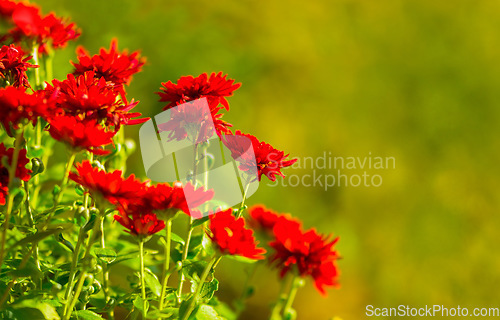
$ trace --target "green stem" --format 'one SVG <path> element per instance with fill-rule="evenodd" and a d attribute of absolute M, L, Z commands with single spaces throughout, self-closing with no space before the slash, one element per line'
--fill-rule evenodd
<path fill-rule="evenodd" d="M 73 288 L 73 283 L 75 279 L 76 273 L 76 269 L 80 251 L 81 246 L 83 242 L 85 233 L 84 234 L 83 227 L 81 227 L 79 232 L 78 239 L 73 254 L 72 261 L 70 269 L 70 273 L 68 283 L 65 294 L 65 298 L 66 302 L 70 297 L 70 294 Z"/>
<path fill-rule="evenodd" d="M 164 307 L 165 298 L 168 281 L 170 274 L 169 270 L 170 266 L 170 262 L 171 240 L 171 232 L 172 222 L 169 218 L 166 223 L 166 236 L 164 240 L 165 252 L 165 260 L 163 274 L 162 286 L 159 304 L 159 310 L 161 311 Z M 161 317 L 158 319 L 162 319 Z"/>
<path fill-rule="evenodd" d="M 69 172 L 70 172 L 74 162 L 76 156 L 76 152 L 73 152 L 70 157 L 66 166 L 64 174 L 60 185 L 60 189 L 52 208 L 46 220 L 42 226 L 41 227 L 42 230 L 45 230 L 53 216 L 57 207 L 61 201 L 65 190 L 66 188 L 69 177 Z"/>
<path fill-rule="evenodd" d="M 3 264 L 5 252 L 5 247 L 7 235 L 9 228 L 10 220 L 10 216 L 12 212 L 14 198 L 16 194 L 12 192 L 13 181 L 15 177 L 19 156 L 21 145 L 22 140 L 24 140 L 23 136 L 24 130 L 23 126 L 16 135 L 14 146 L 14 150 L 11 163 L 8 169 L 8 178 L 9 176 L 8 185 L 8 190 L 7 205 L 1 239 L 0 246 L 0 268 Z"/>
<path fill-rule="evenodd" d="M 26 196 L 25 204 L 26 216 L 27 216 L 30 227 L 34 228 L 35 226 L 33 214 L 30 204 L 30 196 L 28 183 L 24 183 L 24 185 Z M 33 244 L 32 242 L 33 255 L 36 267 L 38 271 L 41 271 L 41 267 L 38 255 L 39 252 L 38 247 L 38 242 L 34 242 Z M 40 289 L 42 286 L 42 280 L 40 277 L 40 280 L 38 284 L 37 284 Z"/>
<path fill-rule="evenodd" d="M 109 273 L 107 265 L 107 263 L 103 261 L 101 264 L 102 268 L 103 278 L 103 290 L 105 301 L 108 302 L 109 300 Z M 105 249 L 105 243 L 104 222 L 104 217 L 103 217 L 100 222 L 100 229 L 101 235 L 100 244 L 102 249 Z M 111 317 L 113 317 L 113 310 L 112 308 L 109 312 Z"/>
<path fill-rule="evenodd" d="M 195 307 L 196 303 L 197 300 L 201 292 L 203 285 L 205 282 L 213 266 L 217 264 L 221 257 L 214 256 L 210 262 L 208 264 L 204 270 L 202 274 L 193 297 L 192 298 L 186 312 L 183 317 L 182 320 L 187 320 L 190 316 Z"/>
<path fill-rule="evenodd" d="M 180 278 L 177 290 L 177 304 L 180 306 L 182 293 L 183 285 L 185 281 L 185 277 L 182 271 L 185 261 L 187 258 L 189 247 L 190 241 L 192 236 L 193 230 L 192 225 L 194 220 L 190 215 L 189 221 L 187 238 L 183 249 L 182 258 L 182 267 L 180 271 Z M 199 157 L 198 156 L 198 151 L 199 143 L 196 143 L 194 147 L 194 153 L 193 174 L 192 178 L 194 181 L 193 185 L 196 189 L 197 181 L 197 165 Z"/>
<path fill-rule="evenodd" d="M 140 268 L 141 286 L 141 290 L 143 306 L 142 315 L 143 315 L 143 319 L 146 319 L 147 309 L 146 311 L 147 302 L 146 298 L 145 281 L 145 277 L 144 256 L 144 242 L 142 238 L 139 243 L 140 257 Z"/>
<path fill-rule="evenodd" d="M 35 40 L 33 43 L 33 56 L 34 64 L 39 66 L 39 67 L 34 69 L 35 73 L 35 83 L 36 89 L 41 89 L 40 70 L 40 66 L 39 62 L 38 51 L 39 47 L 37 42 Z"/>
<path fill-rule="evenodd" d="M 239 210 L 238 208 L 237 218 L 241 217 L 241 216 L 243 213 L 246 199 L 248 191 L 250 184 L 250 182 L 247 182 L 244 192 L 242 201 Z"/>
<path fill-rule="evenodd" d="M 34 177 L 33 181 L 34 189 L 32 203 L 35 208 L 37 208 L 38 195 L 39 193 L 40 187 L 39 189 L 40 175 L 38 174 Z M 35 126 L 35 144 L 34 148 L 36 149 L 40 148 L 41 144 L 41 138 L 42 134 L 41 121 L 39 118 Z"/>
<path fill-rule="evenodd" d="M 53 78 L 53 66 L 52 62 L 53 58 L 53 52 L 49 53 L 45 59 L 45 77 L 47 81 L 51 81 Z"/>
<path fill-rule="evenodd" d="M 271 313 L 270 320 L 275 320 L 281 318 L 280 314 L 282 309 L 283 303 L 285 300 L 285 291 L 287 287 L 287 278 L 285 278 L 281 283 L 278 299 L 274 305 L 271 311 Z"/>
<path fill-rule="evenodd" d="M 83 258 L 84 260 L 90 256 L 92 246 L 95 241 L 96 235 L 99 231 L 99 227 L 103 216 L 99 215 L 94 223 L 91 235 L 86 245 L 84 257 Z M 80 293 L 78 290 L 78 286 L 74 295 L 72 297 L 71 295 L 73 280 L 67 284 L 72 287 L 69 290 L 70 294 L 66 301 L 64 312 L 65 316 L 69 312 L 70 315 L 72 310 Z M 87 269 L 80 274 L 79 283 L 85 278 Z"/>
<path fill-rule="evenodd" d="M 192 235 L 193 231 L 192 224 L 194 220 L 191 216 L 189 219 L 188 232 L 187 238 L 183 249 L 182 258 L 182 267 L 180 271 L 180 278 L 177 290 L 177 304 L 179 305 L 181 301 L 181 300 L 183 285 L 185 281 L 185 277 L 183 271 L 182 273 L 182 269 L 184 266 L 185 260 L 187 260 L 187 258 L 190 242 Z"/>
<path fill-rule="evenodd" d="M 85 271 L 81 273 L 76 289 L 75 294 L 71 300 L 71 301 L 70 305 L 66 304 L 67 307 L 64 312 L 63 320 L 69 320 L 71 316 L 72 311 L 75 306 L 79 296 L 81 292 L 87 275 Z"/>
<path fill-rule="evenodd" d="M 241 293 L 239 298 L 235 301 L 236 311 L 236 315 L 238 316 L 244 311 L 245 307 L 245 302 L 247 299 L 249 295 L 248 294 L 248 290 L 250 286 L 251 281 L 253 278 L 260 263 L 256 262 L 251 265 L 251 269 L 247 272 L 247 276 Z"/>
<path fill-rule="evenodd" d="M 291 287 L 286 300 L 285 303 L 282 314 L 284 319 L 285 319 L 285 315 L 286 316 L 292 312 L 292 305 L 298 290 L 302 285 L 301 284 L 302 281 L 299 276 L 295 275 L 292 281 Z"/>

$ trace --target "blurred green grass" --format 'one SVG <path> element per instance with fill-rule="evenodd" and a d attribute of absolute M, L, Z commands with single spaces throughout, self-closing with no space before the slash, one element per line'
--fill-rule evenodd
<path fill-rule="evenodd" d="M 40 2 L 46 12 L 54 9 L 60 16 L 69 16 L 84 30 L 79 42 L 94 54 L 101 46 L 108 47 L 112 37 L 118 38 L 120 48 L 140 49 L 149 60 L 143 72 L 136 76 L 129 89 L 129 96 L 140 100 L 137 110 L 148 116 L 156 115 L 162 107 L 154 93 L 162 82 L 204 72 L 223 71 L 243 85 L 230 100 L 231 110 L 224 118 L 245 132 L 249 132 L 296 157 L 316 157 L 331 151 L 334 156 L 387 156 L 396 158 L 396 168 L 370 173 L 383 175 L 383 185 L 377 188 L 334 187 L 329 189 L 298 187 L 269 187 L 264 182 L 249 203 L 263 203 L 279 211 L 291 213 L 303 219 L 306 226 L 342 236 L 338 247 L 344 258 L 340 261 L 342 290 L 330 290 L 328 298 L 321 298 L 310 284 L 299 293 L 295 304 L 300 319 L 328 319 L 335 315 L 345 319 L 362 319 L 366 305 L 384 306 L 438 304 L 468 306 L 497 306 L 500 295 L 496 289 L 500 281 L 499 216 L 499 102 L 500 2 L 463 0 L 443 2 L 425 0 L 391 1 L 217 1 L 95 1 L 44 0 Z M 251 298 L 247 319 L 264 319 L 267 305 L 276 297 L 279 284 L 275 272 L 260 270 L 256 297 Z M 238 287 L 242 282 L 243 266 L 223 262 L 218 272 L 226 296 L 239 295 Z M 57 55 L 56 77 L 63 78 L 71 68 L 67 61 L 74 59 L 74 45 Z M 136 153 L 129 161 L 129 171 L 144 177 L 140 153 Z M 138 127 L 128 127 L 126 135 L 138 141 Z M 311 170 L 288 169 L 287 174 L 308 174 Z"/>

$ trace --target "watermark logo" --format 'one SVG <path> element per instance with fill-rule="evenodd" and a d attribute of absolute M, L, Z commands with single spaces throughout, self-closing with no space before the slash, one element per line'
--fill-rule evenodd
<path fill-rule="evenodd" d="M 333 187 L 380 187 L 383 183 L 383 172 L 387 170 L 391 170 L 396 168 L 396 159 L 393 157 L 387 157 L 375 156 L 369 151 L 367 155 L 353 157 L 333 156 L 331 151 L 324 151 L 322 155 L 315 157 L 298 157 L 296 162 L 289 169 L 286 179 L 269 183 L 268 185 L 272 187 L 278 186 L 289 187 L 313 187 L 322 189 L 326 191 Z"/>
<path fill-rule="evenodd" d="M 202 216 L 212 213 L 217 209 L 231 207 L 241 202 L 244 194 L 247 198 L 256 192 L 258 187 L 257 168 L 254 151 L 250 139 L 243 136 L 226 136 L 224 143 L 219 136 L 206 97 L 182 104 L 162 112 L 143 124 L 139 131 L 140 147 L 146 175 L 153 181 L 172 183 L 179 180 L 183 186 L 191 184 L 214 192 L 214 197 L 210 202 L 200 205 L 195 192 L 186 192 L 191 189 L 183 189 L 190 212 L 201 212 Z M 245 162 L 244 170 L 237 164 Z"/>

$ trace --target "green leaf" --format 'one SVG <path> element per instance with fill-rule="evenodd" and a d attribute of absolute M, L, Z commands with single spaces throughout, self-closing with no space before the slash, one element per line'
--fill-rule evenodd
<path fill-rule="evenodd" d="M 156 319 L 163 318 L 174 319 L 172 318 L 170 318 L 178 313 L 178 308 L 168 307 L 170 308 L 165 308 L 162 310 L 155 310 L 151 312 L 148 312 L 146 319 Z M 174 318 L 176 319 L 178 318 L 176 317 Z"/>
<path fill-rule="evenodd" d="M 212 256 L 215 255 L 215 248 L 212 242 L 209 237 L 205 234 L 202 241 L 202 246 L 205 252 L 208 256 Z"/>
<path fill-rule="evenodd" d="M 32 299 L 28 299 L 13 305 L 11 310 L 14 314 L 16 318 L 21 319 L 40 319 L 55 320 L 59 320 L 60 318 L 54 307 L 53 307 L 47 303 L 41 302 L 37 300 Z"/>
<path fill-rule="evenodd" d="M 23 268 L 16 268 L 10 271 L 10 274 L 16 277 L 31 277 L 36 279 L 40 278 L 41 274 L 40 270 L 37 269 L 37 267 L 34 262 L 30 260 L 26 264 Z"/>
<path fill-rule="evenodd" d="M 58 227 L 54 229 L 45 230 L 47 231 L 38 232 L 35 234 L 26 237 L 20 240 L 13 245 L 9 250 L 10 250 L 18 246 L 25 246 L 26 244 L 38 242 L 47 237 L 53 234 L 61 232 L 63 229 L 62 227 Z"/>
<path fill-rule="evenodd" d="M 192 296 L 190 299 L 182 301 L 182 302 L 179 308 L 179 319 L 183 319 L 185 315 L 185 314 L 188 310 L 189 305 L 191 302 L 193 298 Z M 188 320 L 195 320 L 196 318 L 196 313 L 198 312 L 199 306 L 196 306 L 189 316 Z"/>
<path fill-rule="evenodd" d="M 89 310 L 80 310 L 73 312 L 72 315 L 76 316 L 76 319 L 87 320 L 91 320 L 104 319 L 100 315 Z"/>
<path fill-rule="evenodd" d="M 202 245 L 204 234 L 200 234 L 198 235 L 192 236 L 191 240 L 189 244 L 188 257 L 188 259 L 193 259 L 202 249 L 203 248 Z"/>
<path fill-rule="evenodd" d="M 144 301 L 141 296 L 137 296 L 134 300 L 133 303 L 134 307 L 142 312 L 143 310 L 143 301 Z M 149 303 L 150 302 L 146 301 L 146 313 L 149 308 Z"/>
<path fill-rule="evenodd" d="M 159 297 L 161 295 L 161 291 L 162 287 L 157 277 L 150 269 L 146 268 L 145 271 L 145 281 L 147 285 L 155 295 Z"/>
<path fill-rule="evenodd" d="M 34 146 L 36 147 L 28 148 L 27 152 L 27 156 L 31 158 L 39 158 L 44 154 L 44 150 L 42 146 Z"/>
<path fill-rule="evenodd" d="M 191 261 L 186 261 L 182 269 L 182 271 L 186 277 L 190 278 L 188 279 L 193 279 L 197 281 L 201 278 L 200 277 L 204 270 L 207 265 L 207 261 L 195 261 L 189 262 Z"/>
<path fill-rule="evenodd" d="M 62 233 L 60 233 L 58 237 L 58 241 L 66 247 L 72 252 L 74 252 L 74 247 L 72 243 L 66 239 L 64 237 Z"/>
<path fill-rule="evenodd" d="M 252 259 L 245 257 L 237 255 L 226 255 L 223 257 L 240 262 L 247 263 L 255 263 L 259 261 L 259 260 Z"/>
<path fill-rule="evenodd" d="M 220 316 L 219 316 L 217 312 L 212 306 L 206 305 L 201 305 L 196 315 L 196 320 L 223 320 L 225 319 Z"/>
<path fill-rule="evenodd" d="M 60 193 L 61 189 L 62 188 L 58 185 L 54 185 L 54 187 L 52 191 L 52 195 L 55 196 L 56 196 Z"/>
<path fill-rule="evenodd" d="M 183 245 L 185 244 L 185 243 L 184 239 L 175 233 L 172 232 L 171 235 L 171 240 L 175 242 L 180 243 Z"/>
<path fill-rule="evenodd" d="M 116 260 L 117 256 L 116 252 L 113 249 L 109 248 L 98 248 L 94 250 L 94 252 L 97 258 L 101 261 L 107 264 L 109 264 Z"/>
<path fill-rule="evenodd" d="M 222 318 L 228 320 L 237 320 L 237 314 L 225 303 L 218 300 L 217 297 L 214 297 L 210 300 L 209 305 L 213 307 Z"/>
<path fill-rule="evenodd" d="M 209 220 L 209 216 L 207 216 L 194 220 L 191 226 L 191 228 L 194 228 L 203 224 L 207 221 Z"/>
<path fill-rule="evenodd" d="M 203 285 L 200 294 L 200 299 L 202 299 L 206 301 L 208 301 L 212 298 L 219 287 L 219 282 L 215 277 L 212 281 L 203 283 Z"/>
<path fill-rule="evenodd" d="M 77 184 L 75 187 L 75 191 L 78 195 L 83 196 L 85 191 L 85 190 L 82 185 Z"/>

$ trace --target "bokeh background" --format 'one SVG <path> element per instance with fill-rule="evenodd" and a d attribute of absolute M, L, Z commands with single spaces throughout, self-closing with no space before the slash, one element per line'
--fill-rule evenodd
<path fill-rule="evenodd" d="M 395 157 L 395 169 L 366 170 L 369 175 L 378 174 L 384 179 L 380 187 L 338 187 L 270 186 L 264 182 L 248 203 L 262 203 L 281 212 L 288 212 L 301 218 L 306 226 L 342 237 L 337 247 L 344 258 L 338 263 L 342 271 L 340 290 L 331 290 L 327 298 L 321 297 L 310 283 L 299 292 L 295 305 L 300 319 L 364 319 L 365 306 L 392 307 L 402 304 L 413 306 L 440 304 L 450 307 L 498 307 L 500 278 L 499 162 L 500 158 L 499 112 L 500 90 L 500 2 L 480 0 L 435 1 L 431 0 L 357 1 L 352 0 L 320 1 L 218 1 L 44 0 L 39 2 L 46 12 L 53 10 L 60 16 L 69 16 L 84 30 L 79 43 L 95 54 L 100 47 L 108 47 L 112 37 L 118 38 L 120 48 L 139 49 L 149 62 L 135 78 L 129 89 L 129 96 L 141 101 L 136 109 L 149 117 L 159 113 L 162 107 L 154 93 L 162 82 L 205 72 L 222 71 L 243 84 L 230 100 L 231 110 L 224 117 L 238 129 L 251 133 L 296 157 L 316 157 L 331 153 L 332 157 Z M 269 305 L 276 297 L 280 285 L 275 271 L 260 269 L 257 273 L 256 291 L 244 319 L 266 319 Z M 244 278 L 245 264 L 223 263 L 217 271 L 224 300 L 237 296 Z M 61 79 L 70 71 L 76 44 L 56 55 L 56 76 Z M 129 173 L 145 176 L 141 158 L 138 151 L 129 161 Z M 311 174 L 314 168 L 287 169 L 288 176 Z M 126 136 L 138 140 L 138 127 L 127 127 Z M 319 170 L 317 174 L 336 174 L 336 168 Z M 365 170 L 346 170 L 345 175 L 362 174 Z"/>

